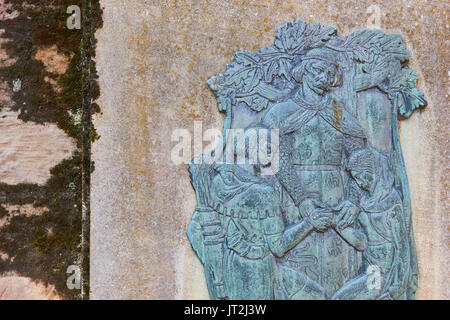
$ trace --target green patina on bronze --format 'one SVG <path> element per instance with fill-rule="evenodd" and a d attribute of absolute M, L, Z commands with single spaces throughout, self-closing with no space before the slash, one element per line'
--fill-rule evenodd
<path fill-rule="evenodd" d="M 280 27 L 276 32 L 274 45 L 255 52 L 237 52 L 225 71 L 207 81 L 216 96 L 219 110 L 226 113 L 224 138 L 228 129 L 242 129 L 247 134 L 242 143 L 228 140 L 211 153 L 197 156 L 190 165 L 191 180 L 197 196 L 197 208 L 186 231 L 193 248 L 204 265 L 207 284 L 212 299 L 413 299 L 417 286 L 417 261 L 412 226 L 409 188 L 398 133 L 398 117 L 407 118 L 417 109 L 427 105 L 423 95 L 416 87 L 417 74 L 407 67 L 409 53 L 400 35 L 383 33 L 377 30 L 359 30 L 344 38 L 338 37 L 336 27 L 298 20 Z M 273 152 L 269 163 L 251 157 L 251 135 L 260 138 L 271 131 L 268 147 Z M 241 154 L 244 161 L 238 162 Z"/>
<path fill-rule="evenodd" d="M 0 183 L 0 204 L 22 205 L 31 203 L 36 207 L 46 207 L 50 210 L 39 216 L 15 216 L 10 218 L 10 223 L 0 229 L 0 251 L 7 253 L 10 258 L 5 261 L 0 261 L 0 272 L 14 271 L 20 275 L 54 285 L 61 297 L 71 299 L 80 298 L 80 292 L 76 290 L 69 290 L 66 285 L 67 277 L 66 270 L 69 265 L 78 264 L 83 260 L 81 244 L 82 236 L 82 155 L 86 142 L 83 138 L 83 121 L 74 120 L 73 115 L 82 115 L 82 98 L 87 95 L 90 101 L 95 100 L 99 95 L 95 65 L 89 58 L 95 55 L 95 40 L 92 33 L 102 25 L 100 4 L 96 1 L 88 1 L 90 10 L 90 51 L 81 52 L 83 30 L 68 29 L 65 22 L 69 16 L 66 12 L 68 6 L 77 5 L 81 7 L 86 4 L 80 0 L 70 1 L 55 1 L 47 0 L 31 5 L 26 5 L 24 1 L 6 0 L 6 4 L 11 4 L 11 11 L 17 10 L 20 14 L 12 20 L 0 21 L 0 28 L 5 30 L 3 37 L 10 39 L 4 46 L 8 56 L 17 60 L 13 65 L 0 69 L 1 78 L 12 86 L 12 81 L 18 78 L 22 80 L 22 89 L 12 95 L 13 105 L 11 109 L 19 112 L 19 119 L 39 123 L 54 123 L 76 141 L 77 147 L 71 158 L 63 161 L 51 170 L 51 177 L 45 185 L 27 184 L 11 185 Z M 65 74 L 58 76 L 46 71 L 44 64 L 34 58 L 37 48 L 52 46 L 56 45 L 58 52 L 69 58 L 69 66 Z M 83 73 L 89 75 L 90 87 L 88 91 L 83 91 Z M 58 92 L 55 86 L 44 80 L 45 76 L 55 80 L 62 90 Z M 99 112 L 99 106 L 92 102 L 89 106 L 89 114 Z M 98 138 L 94 128 L 89 130 L 89 142 Z M 90 72 L 84 71 L 82 61 L 89 59 Z M 7 211 L 0 205 L 0 216 L 8 215 Z"/>

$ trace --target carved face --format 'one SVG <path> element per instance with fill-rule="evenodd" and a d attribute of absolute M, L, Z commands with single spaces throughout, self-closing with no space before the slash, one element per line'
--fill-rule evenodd
<path fill-rule="evenodd" d="M 336 77 L 337 71 L 335 66 L 331 63 L 325 61 L 312 59 L 310 64 L 306 66 L 306 70 L 303 81 L 305 81 L 310 88 L 315 92 L 319 94 L 323 94 L 324 92 L 329 91 Z"/>
<path fill-rule="evenodd" d="M 371 191 L 374 181 L 374 175 L 371 173 L 367 171 L 363 171 L 361 172 L 357 170 L 353 169 L 351 171 L 352 178 L 353 177 L 360 188 L 367 191 Z"/>

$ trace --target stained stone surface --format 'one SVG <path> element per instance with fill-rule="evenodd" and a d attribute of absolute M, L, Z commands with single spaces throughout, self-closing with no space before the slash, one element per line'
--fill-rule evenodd
<path fill-rule="evenodd" d="M 3 275 L 0 279 L 0 300 L 59 300 L 61 299 L 58 295 L 54 287 L 55 286 L 46 286 L 43 284 L 26 277 L 22 277 L 13 273 L 8 275 Z"/>
<path fill-rule="evenodd" d="M 71 94 L 76 94 L 77 81 L 61 81 L 74 72 L 70 64 L 74 55 L 69 54 L 65 44 L 72 41 L 77 45 L 80 41 L 65 27 L 66 8 L 61 1 L 40 1 L 33 4 L 23 1 L 0 0 L 0 193 L 0 300 L 11 299 L 65 299 L 77 296 L 66 287 L 66 264 L 76 264 L 79 241 L 77 237 L 81 230 L 76 222 L 77 215 L 81 217 L 80 202 L 75 194 L 79 169 L 71 170 L 78 158 L 75 134 L 69 136 L 72 126 L 68 121 L 75 113 L 66 113 L 71 103 L 78 104 Z M 63 92 L 70 83 L 72 89 Z"/>
<path fill-rule="evenodd" d="M 92 177 L 91 291 L 93 299 L 209 299 L 202 266 L 189 244 L 185 230 L 196 203 L 194 191 L 190 185 L 187 164 L 175 165 L 169 157 L 176 142 L 170 141 L 174 129 L 188 129 L 193 137 L 194 120 L 202 121 L 203 129 L 216 128 L 222 130 L 224 119 L 217 109 L 214 96 L 206 84 L 207 79 L 222 71 L 237 50 L 254 51 L 272 44 L 275 30 L 279 26 L 298 17 L 325 25 L 335 24 L 341 37 L 367 27 L 369 1 L 255 1 L 174 1 L 104 0 L 104 28 L 98 31 L 97 62 L 101 95 L 99 102 L 103 113 L 94 120 L 100 139 L 93 147 L 93 159 L 97 165 Z M 414 228 L 419 267 L 419 286 L 416 299 L 450 299 L 448 287 L 448 207 L 447 203 L 448 151 L 448 43 L 446 39 L 449 29 L 447 20 L 448 4 L 440 1 L 377 1 L 381 13 L 380 26 L 385 33 L 401 33 L 411 53 L 410 65 L 419 75 L 418 87 L 427 97 L 429 107 L 400 123 L 400 136 L 411 192 Z"/>
<path fill-rule="evenodd" d="M 34 183 L 42 185 L 51 177 L 50 169 L 65 159 L 70 158 L 75 147 L 75 142 L 54 124 L 37 124 L 24 122 L 18 118 L 18 112 L 5 109 L 0 112 L 0 128 L 2 135 L 0 139 L 0 182 L 9 184 L 30 183 Z"/>

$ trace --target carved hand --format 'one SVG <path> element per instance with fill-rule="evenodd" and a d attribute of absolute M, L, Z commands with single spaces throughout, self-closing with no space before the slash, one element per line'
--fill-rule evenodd
<path fill-rule="evenodd" d="M 309 198 L 305 200 L 299 205 L 299 211 L 302 216 L 302 217 L 306 217 L 310 216 L 313 212 L 319 209 L 323 212 L 323 209 L 328 208 L 326 204 L 316 199 L 312 198 Z"/>
<path fill-rule="evenodd" d="M 315 229 L 320 232 L 323 232 L 329 228 L 330 228 L 332 221 L 332 213 L 325 212 L 317 210 L 316 210 L 308 217 L 309 221 L 314 228 Z"/>
<path fill-rule="evenodd" d="M 344 229 L 349 226 L 353 224 L 357 218 L 360 212 L 360 208 L 351 202 L 346 200 L 342 202 L 334 209 L 340 211 L 338 218 L 338 220 L 337 227 L 340 229 Z"/>

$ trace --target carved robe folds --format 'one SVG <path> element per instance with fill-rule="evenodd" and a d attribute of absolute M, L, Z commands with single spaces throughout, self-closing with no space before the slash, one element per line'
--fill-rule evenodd
<path fill-rule="evenodd" d="M 277 178 L 299 208 L 302 215 L 308 215 L 308 210 L 303 210 L 302 204 L 308 199 L 314 198 L 319 200 L 331 207 L 340 203 L 345 197 L 345 187 L 348 183 L 342 165 L 346 157 L 353 151 L 364 146 L 365 140 L 365 135 L 357 120 L 334 100 L 329 97 L 322 105 L 314 106 L 307 105 L 295 95 L 292 100 L 275 105 L 264 117 L 263 124 L 271 128 L 280 130 L 280 168 Z M 313 279 L 317 281 L 330 292 L 334 292 L 338 289 L 348 280 L 353 277 L 356 270 L 348 267 L 349 263 L 357 260 L 356 251 L 341 239 L 332 229 L 323 233 L 314 233 L 306 240 L 308 244 L 302 255 L 310 258 L 295 261 L 297 269 L 305 271 Z M 357 203 L 359 199 L 351 199 Z M 306 247 L 302 242 L 301 247 Z"/>

